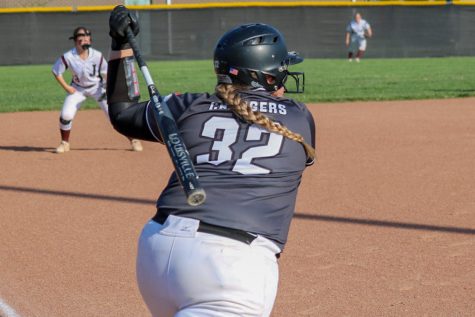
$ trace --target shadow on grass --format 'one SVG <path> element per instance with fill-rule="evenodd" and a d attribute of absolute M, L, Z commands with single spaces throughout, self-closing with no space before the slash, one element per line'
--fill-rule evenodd
<path fill-rule="evenodd" d="M 475 94 L 475 89 L 433 89 L 430 91 L 435 92 L 454 93 L 461 94 L 459 95 L 469 96 Z"/>
<path fill-rule="evenodd" d="M 324 215 L 320 215 L 300 213 L 296 213 L 293 218 L 306 220 L 332 222 L 349 224 L 392 228 L 399 229 L 431 231 L 460 234 L 475 235 L 475 229 L 466 227 L 441 226 L 413 223 L 408 223 L 391 221 L 342 217 Z M 0 185 L 0 191 L 23 192 L 42 195 L 63 196 L 84 199 L 91 199 L 118 202 L 140 204 L 155 206 L 156 201 L 148 199 L 141 199 L 129 197 L 115 196 L 95 194 L 85 193 L 81 193 L 62 191 L 41 189 L 13 186 Z"/>

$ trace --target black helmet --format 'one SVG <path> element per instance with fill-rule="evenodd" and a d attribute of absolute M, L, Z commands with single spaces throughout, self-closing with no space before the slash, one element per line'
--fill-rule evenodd
<path fill-rule="evenodd" d="M 283 36 L 278 30 L 271 26 L 263 24 L 245 24 L 237 27 L 225 33 L 217 43 L 214 53 L 214 67 L 217 75 L 218 83 L 231 84 L 242 84 L 257 88 L 263 88 L 268 91 L 273 91 L 277 90 L 283 86 L 289 75 L 296 80 L 296 92 L 304 92 L 300 88 L 300 74 L 303 79 L 304 73 L 292 73 L 288 72 L 288 66 L 302 62 L 304 60 L 295 52 L 288 52 Z M 276 81 L 271 84 L 269 84 L 265 75 L 271 75 Z M 303 88 L 304 82 L 301 83 Z"/>

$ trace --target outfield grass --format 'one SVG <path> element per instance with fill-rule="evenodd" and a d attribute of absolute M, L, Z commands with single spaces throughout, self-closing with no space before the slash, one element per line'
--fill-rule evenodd
<path fill-rule="evenodd" d="M 305 94 L 293 95 L 294 98 L 303 102 L 331 102 L 365 100 L 437 99 L 442 98 L 475 96 L 475 57 L 452 57 L 448 58 L 364 59 L 361 63 L 350 63 L 343 59 L 308 59 L 302 64 L 294 66 L 291 70 L 298 71 L 305 70 L 306 82 Z M 0 66 L 0 112 L 51 110 L 60 110 L 64 99 L 65 93 L 53 78 L 50 65 L 28 65 L 24 66 Z M 215 79 L 211 61 L 173 61 L 155 62 L 149 61 L 149 68 L 159 90 L 163 94 L 174 92 L 210 92 L 214 89 Z M 140 73 L 143 100 L 147 97 L 147 92 Z M 82 108 L 96 108 L 95 103 L 89 99 Z M 70 79 L 69 73 L 65 78 Z"/>

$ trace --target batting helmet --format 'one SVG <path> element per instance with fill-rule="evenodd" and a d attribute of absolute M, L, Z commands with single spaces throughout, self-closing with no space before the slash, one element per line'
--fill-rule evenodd
<path fill-rule="evenodd" d="M 255 24 L 247 24 L 239 26 L 225 33 L 218 42 L 215 48 L 214 55 L 214 67 L 217 75 L 218 83 L 229 84 L 242 84 L 257 88 L 263 88 L 268 91 L 275 91 L 284 86 L 289 74 L 296 82 L 297 92 L 301 92 L 299 85 L 299 76 L 304 76 L 304 73 L 292 73 L 288 71 L 288 66 L 302 62 L 303 58 L 299 56 L 296 52 L 288 52 L 283 35 L 278 30 L 271 26 L 257 23 Z M 266 74 L 271 76 L 276 80 L 269 84 Z"/>

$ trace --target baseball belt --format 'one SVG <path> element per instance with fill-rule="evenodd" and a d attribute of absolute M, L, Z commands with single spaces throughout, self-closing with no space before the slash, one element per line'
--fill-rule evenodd
<path fill-rule="evenodd" d="M 88 89 L 93 87 L 97 85 L 98 84 L 94 84 L 86 86 L 82 86 L 74 82 L 71 84 L 74 84 L 76 86 L 84 89 Z"/>
<path fill-rule="evenodd" d="M 224 227 L 210 224 L 200 221 L 199 226 L 197 231 L 205 233 L 212 234 L 232 239 L 242 242 L 249 245 L 258 237 L 254 235 L 242 230 Z M 160 224 L 164 224 L 168 216 L 159 212 L 151 219 Z"/>

